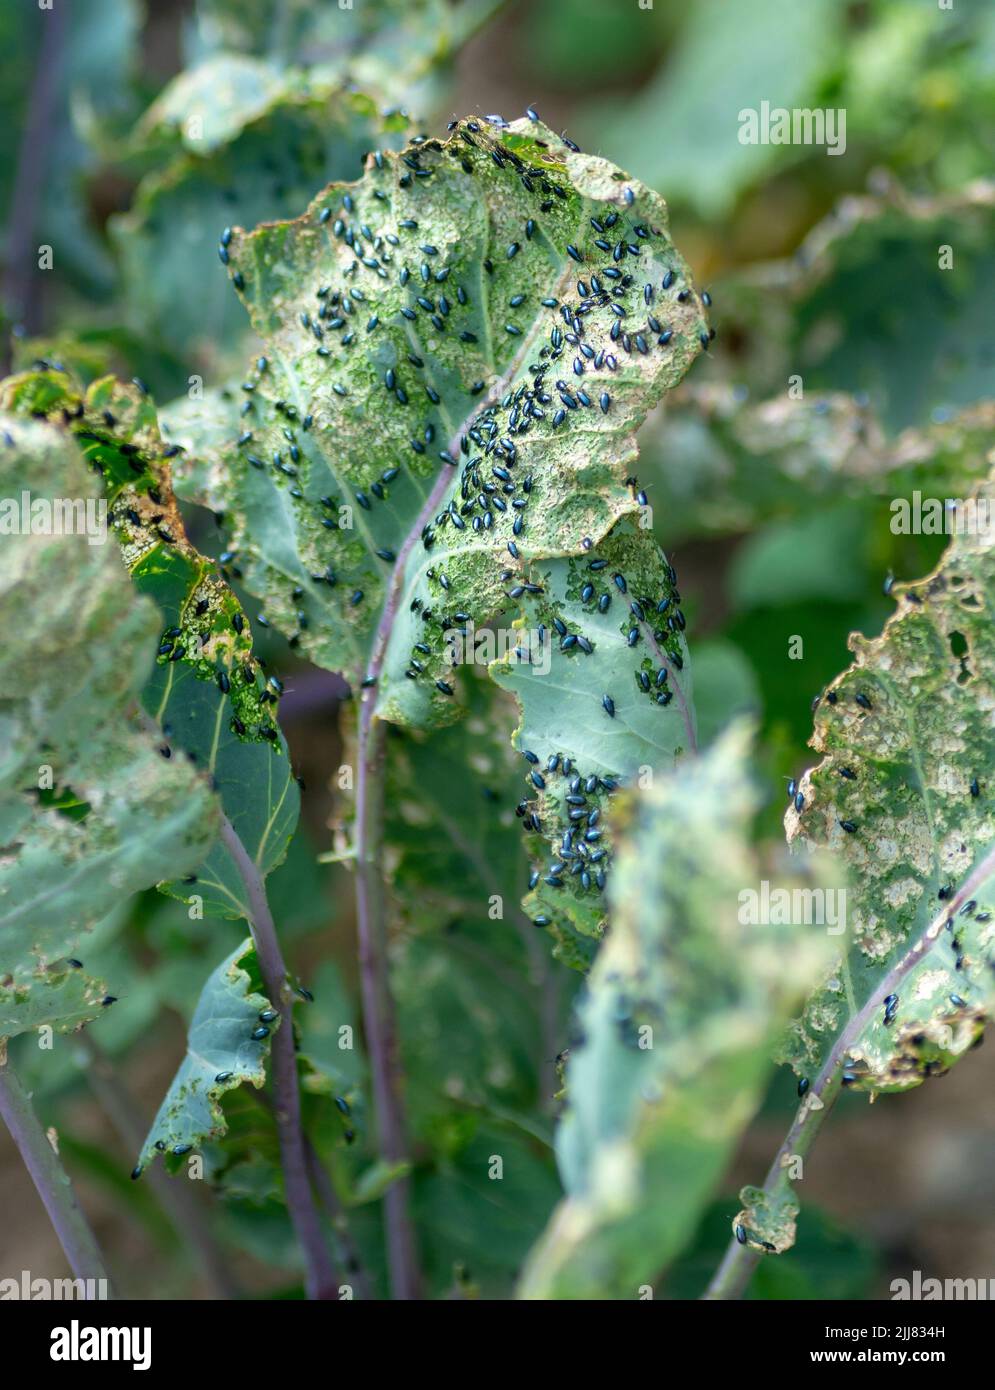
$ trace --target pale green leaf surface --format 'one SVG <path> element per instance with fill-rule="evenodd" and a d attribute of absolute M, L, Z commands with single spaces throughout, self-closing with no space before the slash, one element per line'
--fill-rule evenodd
<path fill-rule="evenodd" d="M 572 152 L 546 127 L 522 120 L 509 129 L 489 127 L 410 147 L 403 162 L 390 153 L 359 184 L 326 190 L 301 219 L 234 235 L 229 256 L 267 356 L 246 378 L 242 445 L 216 448 L 213 470 L 195 469 L 191 494 L 202 501 L 226 494 L 228 520 L 246 583 L 265 600 L 267 617 L 297 638 L 311 660 L 359 679 L 367 668 L 377 618 L 388 596 L 396 611 L 385 656 L 378 713 L 398 723 L 441 723 L 453 715 L 434 682 L 446 674 L 442 616 L 466 611 L 480 624 L 509 607 L 508 591 L 533 559 L 580 553 L 638 507 L 623 479 L 635 453 L 633 432 L 654 400 L 684 373 L 706 328 L 683 264 L 668 238 L 662 200 L 601 160 Z M 583 376 L 576 376 L 560 305 L 582 306 L 576 282 L 598 276 L 624 311 L 625 344 L 608 336 L 615 319 L 607 293 L 595 296 L 583 321 L 585 346 L 614 354 L 618 370 L 587 360 Z M 631 241 L 639 255 L 621 251 L 622 267 L 593 244 L 598 215 L 617 218 L 610 245 Z M 211 439 L 193 429 L 193 407 L 170 421 L 172 439 L 204 451 Z M 510 398 L 537 382 L 532 366 L 542 367 L 538 417 Z M 559 373 L 570 376 L 571 407 L 556 427 Z M 438 453 L 466 440 L 461 467 L 439 466 Z M 431 646 L 416 680 L 406 678 L 417 641 Z M 519 561 L 512 566 L 505 548 L 520 509 Z M 647 328 L 649 314 L 674 336 L 662 346 Z M 216 400 L 208 407 L 209 424 L 223 422 Z M 490 469 L 496 464 L 513 476 L 507 487 Z M 641 292 L 647 282 L 655 295 L 648 309 Z M 577 244 L 580 265 L 566 254 L 566 244 Z M 577 402 L 577 389 L 587 389 L 589 407 Z M 605 271 L 634 277 L 626 286 Z M 429 547 L 419 532 L 430 522 Z"/>
<path fill-rule="evenodd" d="M 247 1082 L 259 1090 L 265 1083 L 265 1062 L 270 1046 L 269 1035 L 256 1041 L 250 1034 L 262 1026 L 268 1026 L 271 1032 L 282 1023 L 278 1018 L 261 1026 L 259 1014 L 271 1008 L 262 993 L 257 962 L 251 939 L 240 944 L 208 977 L 189 1024 L 186 1055 L 158 1111 L 137 1162 L 143 1168 L 160 1153 L 176 1156 L 175 1149 L 195 1148 L 224 1134 L 227 1127 L 221 1101 L 225 1093 Z"/>
<path fill-rule="evenodd" d="M 526 1298 L 636 1298 L 688 1241 L 742 1131 L 762 1099 L 772 1036 L 826 956 L 817 930 L 742 924 L 741 893 L 759 884 L 762 870 L 749 838 L 758 798 L 747 774 L 748 734 L 742 723 L 727 731 L 710 750 L 632 797 L 620 816 L 617 863 L 611 885 L 612 928 L 593 967 L 579 1014 L 580 1035 L 567 1062 L 567 1106 L 557 1137 L 557 1157 L 567 1195 L 526 1265 L 519 1293 Z"/>
<path fill-rule="evenodd" d="M 850 873 L 848 912 L 851 944 L 847 954 L 813 998 L 784 1048 L 797 1071 L 814 1074 L 850 1017 L 861 1008 L 887 971 L 942 913 L 944 898 L 952 895 L 995 842 L 992 775 L 995 741 L 990 713 L 995 699 L 995 649 L 990 613 L 995 600 L 995 548 L 990 523 L 953 536 L 938 568 L 922 582 L 895 587 L 898 606 L 879 637 L 850 636 L 853 665 L 833 682 L 818 705 L 812 745 L 823 757 L 798 783 L 805 802 L 800 812 L 790 807 L 785 821 L 789 839 L 813 848 L 828 848 Z M 885 1023 L 883 1010 L 850 1050 L 848 1066 L 853 1084 L 873 1091 L 905 1089 L 946 1068 L 975 1042 L 995 999 L 992 970 L 995 894 L 989 881 L 936 938 L 901 985 L 894 1018 Z M 990 481 L 978 488 L 979 518 L 995 503 L 995 486 Z"/>
<path fill-rule="evenodd" d="M 7 635 L 0 658 L 0 716 L 4 730 L 4 753 L 0 766 L 6 850 L 0 874 L 0 972 L 7 1015 L 72 1027 L 100 1010 L 88 986 L 66 975 L 60 962 L 81 933 L 105 916 L 123 897 L 153 884 L 166 864 L 179 874 L 198 863 L 217 831 L 211 792 L 183 761 L 165 761 L 135 718 L 138 699 L 152 661 L 158 624 L 153 606 L 136 599 L 113 546 L 88 544 L 85 535 L 6 534 L 0 552 L 0 624 Z M 5 415 L 0 451 L 1 495 L 15 505 L 27 489 L 35 501 L 64 497 L 95 500 L 98 494 L 72 441 L 49 425 Z M 44 782 L 51 768 L 52 792 L 37 791 Z"/>

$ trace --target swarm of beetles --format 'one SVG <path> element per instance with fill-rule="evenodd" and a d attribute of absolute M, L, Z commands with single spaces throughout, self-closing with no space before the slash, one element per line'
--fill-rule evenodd
<path fill-rule="evenodd" d="M 554 506 L 562 481 L 533 461 L 534 446 L 612 417 L 618 396 L 627 402 L 635 380 L 629 365 L 685 346 L 692 321 L 704 349 L 712 336 L 701 312 L 709 296 L 695 296 L 675 258 L 654 255 L 666 236 L 639 213 L 636 190 L 621 179 L 601 195 L 580 195 L 562 182 L 564 151 L 579 152 L 576 144 L 543 128 L 530 108 L 527 128 L 512 131 L 500 115 L 452 122 L 447 142 L 417 136 L 400 156 L 371 155 L 365 181 L 320 200 L 308 217 L 327 237 L 331 258 L 297 316 L 295 350 L 327 365 L 327 388 L 305 400 L 289 400 L 281 370 L 263 356 L 243 384 L 245 425 L 237 446 L 247 468 L 266 473 L 293 501 L 299 530 L 322 561 L 310 571 L 311 584 L 335 591 L 347 616 L 378 604 L 406 552 L 388 532 L 393 518 L 391 490 L 434 475 L 434 458 L 456 472 L 438 511 L 422 518 L 415 544 L 434 557 L 422 573 L 426 594 L 408 602 L 422 630 L 411 645 L 403 675 L 445 702 L 456 694 L 443 662 L 444 634 L 488 619 L 502 604 L 543 594 L 527 559 L 530 509 Z M 623 634 L 639 693 L 661 710 L 673 700 L 685 624 L 672 568 L 657 592 L 630 592 L 631 577 L 599 555 L 591 537 L 576 536 L 576 551 L 588 551 L 581 600 L 587 611 L 605 613 L 612 603 L 627 610 Z M 558 851 L 541 876 L 546 886 L 600 894 L 608 865 L 591 777 L 603 802 L 621 781 L 577 768 L 566 749 L 530 775 L 564 779 L 555 799 L 518 808 L 526 829 L 552 837 L 542 815 L 556 812 Z M 488 169 L 496 191 L 486 252 L 477 268 L 460 263 L 461 244 L 437 246 L 420 223 L 419 201 L 432 208 L 432 180 L 450 159 L 469 177 Z M 383 410 L 376 423 L 381 452 L 398 456 L 359 486 L 333 467 L 338 486 L 317 498 L 310 487 L 313 435 L 326 434 L 325 455 L 336 456 L 336 419 L 353 420 L 381 408 L 367 378 L 384 342 L 379 378 Z M 486 583 L 467 583 L 465 565 L 486 537 L 506 558 L 503 570 L 488 564 L 501 589 L 482 598 Z M 561 650 L 580 660 L 593 649 L 590 637 L 555 613 L 550 620 Z M 360 563 L 336 518 L 344 500 L 359 507 L 367 550 Z M 218 251 L 238 292 L 247 291 L 243 270 L 231 265 L 232 229 L 224 229 Z M 308 594 L 298 585 L 291 598 L 298 639 L 308 624 Z M 616 719 L 617 690 L 597 693 L 602 719 Z M 487 390 L 491 365 L 508 387 Z M 648 503 L 636 480 L 627 479 L 637 505 Z M 367 670 L 364 685 L 377 684 L 380 668 Z M 442 344 L 430 353 L 421 346 L 427 338 Z M 361 382 L 357 404 L 350 375 Z"/>

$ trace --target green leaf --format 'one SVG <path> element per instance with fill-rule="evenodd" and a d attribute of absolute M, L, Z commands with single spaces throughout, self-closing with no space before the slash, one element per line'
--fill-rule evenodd
<path fill-rule="evenodd" d="M 217 255 L 224 228 L 237 222 L 249 226 L 299 213 L 315 189 L 331 178 L 350 178 L 371 146 L 394 143 L 408 123 L 400 114 L 382 119 L 371 99 L 359 93 L 314 87 L 299 80 L 290 84 L 273 76 L 261 87 L 257 103 L 227 113 L 224 129 L 206 122 L 202 138 L 185 140 L 183 151 L 144 178 L 128 212 L 111 220 L 111 232 L 118 251 L 129 320 L 136 329 L 169 346 L 185 369 L 172 377 L 176 390 L 193 367 L 216 378 L 234 371 L 250 349 L 248 325 Z M 195 75 L 186 73 L 166 105 L 187 132 L 196 100 L 186 89 Z M 221 117 L 215 106 L 225 81 L 214 61 L 199 72 L 206 109 Z M 145 119 L 166 120 L 165 110 L 156 106 Z"/>
<path fill-rule="evenodd" d="M 543 594 L 526 599 L 526 627 L 535 634 L 544 626 L 551 640 L 548 656 L 510 659 L 493 667 L 494 678 L 518 697 L 523 715 L 513 741 L 530 763 L 523 822 L 537 837 L 529 843 L 538 885 L 526 898 L 525 909 L 536 926 L 547 926 L 556 941 L 555 955 L 575 968 L 586 969 L 607 923 L 602 890 L 612 858 L 613 832 L 602 820 L 615 789 L 655 769 L 665 770 L 696 745 L 688 651 L 680 623 L 676 577 L 651 539 L 625 521 L 585 560 L 556 561 L 536 572 Z M 558 638 L 555 622 L 561 622 L 567 634 Z M 583 596 L 588 583 L 594 588 L 589 598 Z"/>
<path fill-rule="evenodd" d="M 156 1115 L 137 1162 L 143 1169 L 161 1153 L 174 1157 L 224 1135 L 227 1127 L 221 1101 L 225 1093 L 249 1082 L 258 1090 L 265 1084 L 265 1061 L 270 1049 L 269 1035 L 254 1040 L 252 1033 L 265 1025 L 271 1032 L 283 1022 L 279 1018 L 260 1024 L 260 1014 L 271 1010 L 270 1002 L 263 996 L 255 951 L 250 938 L 242 943 L 208 976 L 188 1029 L 187 1052 Z"/>
<path fill-rule="evenodd" d="M 195 53 L 212 54 L 225 50 L 262 57 L 275 67 L 291 64 L 308 65 L 314 76 L 368 87 L 391 105 L 407 100 L 422 89 L 416 85 L 456 51 L 499 5 L 500 0 L 401 0 L 378 0 L 377 4 L 346 8 L 314 5 L 305 0 L 202 0 L 198 3 Z"/>
<path fill-rule="evenodd" d="M 143 707 L 163 730 L 168 754 L 177 745 L 210 779 L 237 833 L 264 876 L 282 863 L 299 814 L 299 793 L 275 716 L 281 684 L 263 676 L 252 651 L 252 636 L 244 611 L 217 563 L 200 555 L 188 540 L 174 496 L 153 404 L 134 387 L 103 377 L 81 394 L 66 374 L 51 371 L 10 378 L 2 387 L 4 399 L 20 411 L 49 412 L 54 420 L 69 421 L 90 463 L 101 471 L 115 532 L 137 590 L 155 600 L 161 616 L 157 661 L 142 692 Z M 249 917 L 244 884 L 225 844 L 219 839 L 194 875 L 199 908 L 230 917 Z M 187 901 L 194 895 L 174 883 L 169 890 Z"/>
<path fill-rule="evenodd" d="M 798 781 L 805 803 L 800 813 L 791 806 L 785 820 L 789 841 L 829 850 L 850 872 L 848 915 L 852 938 L 845 956 L 809 1004 L 785 1048 L 785 1057 L 805 1075 L 822 1066 L 842 1029 L 874 993 L 886 974 L 943 912 L 943 907 L 995 843 L 990 770 L 995 762 L 995 738 L 990 717 L 995 659 L 990 611 L 995 598 L 995 549 L 989 520 L 995 488 L 990 480 L 975 490 L 976 511 L 960 510 L 962 533 L 954 534 L 937 569 L 923 581 L 893 588 L 899 606 L 879 637 L 850 636 L 854 662 L 825 692 L 816 713 L 812 746 L 824 757 Z M 933 937 L 901 985 L 894 1016 L 886 1022 L 883 1008 L 850 1047 L 846 1064 L 850 1084 L 870 1092 L 908 1089 L 932 1073 L 944 1071 L 976 1042 L 995 999 L 991 966 L 995 888 L 989 881 Z"/>
<path fill-rule="evenodd" d="M 580 1040 L 570 1050 L 567 1066 L 567 1106 L 557 1139 L 557 1156 L 567 1195 L 525 1268 L 520 1291 L 524 1298 L 637 1298 L 689 1240 L 740 1136 L 764 1096 L 772 1036 L 826 958 L 822 938 L 798 928 L 742 924 L 743 891 L 762 880 L 761 860 L 750 845 L 751 824 L 759 800 L 747 774 L 748 736 L 742 723 L 727 731 L 705 756 L 685 762 L 632 798 L 620 813 L 617 863 L 611 883 L 612 929 L 595 962 L 579 1014 Z"/>
<path fill-rule="evenodd" d="M 759 109 L 761 97 L 773 108 L 809 107 L 822 79 L 833 71 L 839 55 L 838 7 L 834 0 L 818 0 L 787 10 L 775 0 L 755 0 L 748 6 L 729 7 L 723 0 L 699 0 L 688 12 L 678 41 L 651 82 L 620 108 L 618 102 L 595 103 L 585 128 L 611 152 L 623 149 L 647 171 L 648 182 L 667 190 L 674 201 L 688 202 L 703 216 L 713 218 L 728 213 L 738 194 L 776 166 L 798 161 L 808 153 L 806 145 L 740 142 L 740 110 Z"/>
<path fill-rule="evenodd" d="M 165 760 L 137 718 L 137 703 L 152 662 L 158 622 L 153 605 L 135 597 L 114 548 L 101 544 L 99 497 L 74 444 L 62 431 L 40 422 L 4 414 L 0 466 L 4 538 L 0 553 L 0 621 L 7 636 L 0 654 L 0 727 L 4 752 L 0 762 L 0 817 L 6 849 L 0 875 L 0 1004 L 8 1027 L 72 1027 L 101 1012 L 96 983 L 68 971 L 64 958 L 80 936 L 127 896 L 155 883 L 166 865 L 179 874 L 197 865 L 216 834 L 216 810 L 209 788 L 183 760 Z M 27 492 L 35 514 L 56 499 L 70 499 L 79 511 L 90 506 L 90 532 L 24 534 L 19 511 Z"/>
<path fill-rule="evenodd" d="M 953 411 L 992 398 L 987 305 L 995 285 L 995 195 L 989 182 L 980 181 L 941 197 L 914 198 L 895 186 L 882 196 L 848 197 L 832 215 L 816 226 L 790 261 L 754 265 L 727 277 L 714 290 L 716 309 L 722 311 L 722 332 L 717 341 L 717 364 L 727 379 L 762 399 L 801 384 L 806 394 L 847 391 L 871 406 L 887 434 L 948 417 Z"/>
<path fill-rule="evenodd" d="M 817 392 L 793 400 L 786 394 L 753 403 L 742 389 L 724 382 L 682 386 L 667 410 L 648 424 L 643 436 L 644 473 L 655 512 L 667 518 L 667 530 L 675 537 L 747 532 L 769 518 L 796 517 L 815 503 L 872 496 L 889 502 L 919 489 L 926 495 L 964 496 L 983 473 L 985 449 L 995 427 L 995 405 L 987 400 L 925 426 L 910 428 L 889 439 L 872 408 L 845 392 Z"/>
<path fill-rule="evenodd" d="M 247 585 L 264 599 L 268 618 L 298 638 L 302 653 L 358 682 L 369 666 L 378 616 L 388 597 L 396 615 L 384 655 L 378 713 L 394 722 L 425 724 L 449 720 L 449 700 L 433 683 L 446 674 L 442 612 L 469 611 L 479 624 L 510 606 L 500 568 L 518 511 L 505 498 L 527 503 L 515 573 L 537 559 L 582 552 L 638 507 L 623 479 L 635 453 L 633 434 L 650 404 L 685 371 L 706 328 L 684 266 L 668 239 L 663 201 L 600 160 L 570 151 L 552 131 L 523 120 L 509 128 L 461 129 L 444 144 L 431 140 L 369 164 L 361 184 L 327 189 L 302 218 L 233 235 L 229 269 L 244 282 L 244 297 L 266 354 L 245 379 L 242 444 L 236 447 L 214 402 L 196 431 L 171 418 L 170 437 L 209 455 L 215 428 L 213 469 L 196 474 L 193 493 L 201 501 L 222 495 Z M 599 274 L 625 311 L 629 350 L 608 335 L 616 319 L 606 294 L 596 298 L 583 322 L 585 346 L 615 354 L 618 370 L 589 368 L 575 379 L 559 305 L 581 306 L 575 281 Z M 515 475 L 492 526 L 476 532 L 484 508 L 458 515 L 464 500 L 494 482 L 494 464 Z M 611 256 L 595 247 L 590 217 L 615 218 L 614 245 L 628 237 L 640 254 L 626 257 L 627 287 Z M 560 427 L 552 422 L 560 403 L 554 381 L 562 371 L 588 392 L 589 408 L 574 404 Z M 661 348 L 649 332 L 642 288 L 651 282 L 672 339 Z M 545 387 L 541 419 L 506 397 L 535 388 L 540 376 Z M 405 678 L 418 640 L 432 645 L 419 680 Z M 489 434 L 513 440 L 483 457 Z M 461 470 L 452 463 L 463 441 L 467 450 Z M 669 293 L 659 287 L 668 270 L 675 278 Z M 580 265 L 565 253 L 576 237 Z M 598 408 L 602 391 L 610 395 L 606 414 Z M 302 603 L 291 597 L 295 584 L 306 591 Z"/>

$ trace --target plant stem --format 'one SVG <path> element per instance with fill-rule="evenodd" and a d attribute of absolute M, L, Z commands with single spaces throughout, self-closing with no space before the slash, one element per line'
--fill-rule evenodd
<path fill-rule="evenodd" d="M 226 815 L 221 816 L 221 837 L 232 857 L 244 885 L 249 901 L 249 923 L 267 996 L 282 1013 L 281 1025 L 274 1032 L 271 1055 L 275 1114 L 288 1210 L 306 1261 L 306 1286 L 309 1299 L 336 1299 L 338 1286 L 322 1233 L 319 1214 L 308 1177 L 302 1121 L 292 1017 L 293 997 L 261 874 Z"/>
<path fill-rule="evenodd" d="M 75 1277 L 82 1280 L 105 1281 L 109 1291 L 110 1283 L 102 1255 L 84 1213 L 78 1204 L 69 1178 L 35 1113 L 29 1098 L 0 1048 L 0 1113 L 29 1172 L 46 1209 Z"/>
<path fill-rule="evenodd" d="M 376 716 L 377 689 L 403 592 L 407 560 L 426 526 L 439 509 L 453 475 L 444 463 L 421 509 L 397 553 L 388 592 L 374 637 L 366 675 L 369 685 L 362 690 L 357 741 L 356 826 L 356 902 L 364 1029 L 371 1062 L 374 1105 L 383 1157 L 397 1162 L 408 1157 L 406 1126 L 400 1090 L 394 1007 L 389 985 L 381 856 L 384 747 L 382 723 Z M 393 1293 L 397 1299 L 418 1298 L 420 1285 L 413 1229 L 408 1211 L 409 1182 L 404 1178 L 390 1185 L 384 1199 L 389 1263 Z M 526 335 L 511 362 L 452 435 L 447 451 L 455 469 L 460 452 L 460 442 L 470 421 L 504 394 L 534 347 L 539 330 L 537 326 Z M 569 282 L 573 270 L 565 265 L 556 293 Z"/>
<path fill-rule="evenodd" d="M 400 1091 L 395 1012 L 390 989 L 381 859 L 382 838 L 384 735 L 382 723 L 373 719 L 374 692 L 369 691 L 360 714 L 356 811 L 356 890 L 358 947 L 365 1036 L 370 1057 L 373 1097 L 382 1156 L 389 1163 L 404 1161 L 409 1153 L 404 1111 Z M 390 1185 L 383 1198 L 391 1287 L 395 1299 L 410 1300 L 420 1297 L 420 1282 L 413 1228 L 408 1209 L 409 1181 L 405 1176 Z"/>
<path fill-rule="evenodd" d="M 62 87 L 63 56 L 68 19 L 66 8 L 60 5 L 37 13 L 43 28 L 25 122 L 21 135 L 4 256 L 3 297 L 14 323 L 34 331 L 37 327 L 35 308 L 39 281 L 34 266 L 35 251 L 34 240 L 50 154 L 54 141 L 52 128 Z M 3 370 L 9 370 L 9 347 L 5 343 L 0 353 Z"/>
<path fill-rule="evenodd" d="M 172 1178 L 156 1163 L 150 1167 L 144 1176 L 185 1244 L 197 1254 L 209 1286 L 215 1298 L 229 1300 L 240 1298 L 241 1291 L 228 1269 L 226 1259 L 212 1237 L 205 1212 L 194 1198 L 191 1185 Z M 87 1058 L 85 1075 L 101 1107 L 108 1117 L 127 1151 L 135 1155 L 141 1150 L 146 1127 L 140 1121 L 141 1108 L 126 1088 L 109 1058 L 87 1029 L 78 1034 L 78 1041 Z"/>
<path fill-rule="evenodd" d="M 373 1296 L 372 1288 L 367 1274 L 363 1268 L 344 1213 L 328 1173 L 309 1139 L 305 1138 L 305 1156 L 312 1185 L 341 1245 L 341 1251 L 345 1264 L 346 1278 L 342 1281 L 354 1284 L 361 1299 L 370 1300 Z"/>
<path fill-rule="evenodd" d="M 995 871 L 995 851 L 993 847 L 909 949 L 894 965 L 857 1013 L 853 1014 L 835 1042 L 818 1077 L 806 1095 L 768 1172 L 763 1190 L 771 1198 L 781 1195 L 790 1185 L 787 1175 L 789 1161 L 794 1156 L 804 1156 L 840 1094 L 846 1059 L 857 1040 L 868 1026 L 888 995 L 898 993 L 902 981 L 932 947 L 945 924 Z M 742 1295 L 760 1258 L 759 1252 L 733 1239 L 704 1296 L 708 1299 L 734 1299 Z"/>

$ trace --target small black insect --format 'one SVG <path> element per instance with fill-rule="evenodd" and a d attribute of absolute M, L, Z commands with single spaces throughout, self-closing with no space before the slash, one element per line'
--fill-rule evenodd
<path fill-rule="evenodd" d="M 270 1030 L 268 1026 L 262 1025 L 251 1031 L 250 1038 L 253 1040 L 261 1040 L 269 1036 Z"/>
<path fill-rule="evenodd" d="M 810 1087 L 810 1079 L 802 1077 L 798 1082 L 797 1091 L 799 1097 L 803 1097 L 808 1091 Z"/>
<path fill-rule="evenodd" d="M 867 695 L 862 692 L 858 692 L 854 697 L 857 704 L 866 710 L 870 710 L 873 708 L 872 703 Z"/>
<path fill-rule="evenodd" d="M 218 1072 L 214 1078 L 215 1084 L 222 1084 L 231 1079 L 234 1074 L 231 1070 Z"/>
<path fill-rule="evenodd" d="M 838 823 L 845 832 L 849 834 L 855 834 L 858 828 L 857 824 L 849 820 L 844 820 L 840 819 Z"/>
<path fill-rule="evenodd" d="M 615 718 L 615 707 L 614 702 L 611 696 L 607 694 L 603 695 L 602 703 L 603 707 L 610 717 Z"/>
<path fill-rule="evenodd" d="M 741 1224 L 737 1224 L 734 1229 L 735 1236 L 738 1243 L 742 1245 L 747 1245 L 747 1233 L 745 1227 Z"/>

